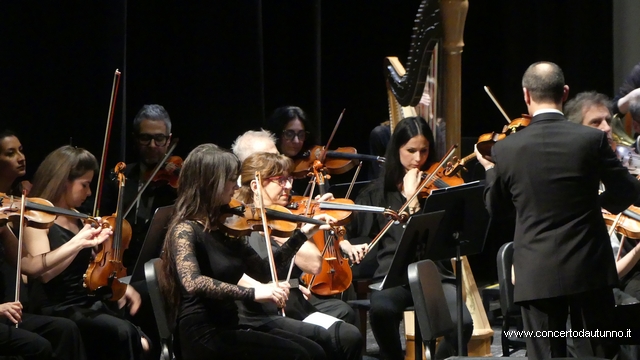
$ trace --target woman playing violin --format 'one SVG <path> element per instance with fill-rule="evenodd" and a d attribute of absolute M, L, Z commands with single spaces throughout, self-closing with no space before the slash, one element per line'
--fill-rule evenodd
<path fill-rule="evenodd" d="M 301 108 L 294 106 L 287 106 L 276 109 L 267 121 L 267 125 L 265 129 L 270 131 L 278 137 L 276 145 L 280 153 L 294 159 L 315 145 L 315 140 L 311 125 L 307 119 L 305 112 Z"/>
<path fill-rule="evenodd" d="M 22 295 L 27 293 L 22 291 L 20 301 L 15 301 L 15 296 L 10 299 L 0 298 L 0 356 L 19 356 L 24 359 L 47 359 L 51 357 L 62 359 L 79 360 L 86 359 L 85 350 L 79 329 L 73 321 L 64 318 L 28 313 L 30 308 L 27 299 Z M 0 191 L 5 194 L 10 193 L 15 189 L 15 179 L 25 174 L 25 159 L 20 142 L 13 132 L 3 131 L 0 135 L 0 177 L 2 175 Z M 0 283 L 8 287 L 15 282 L 18 241 L 9 226 L 2 226 L 0 230 L 0 240 L 3 244 L 0 248 L 0 274 L 5 280 Z M 24 251 L 22 262 L 22 271 L 26 273 L 40 274 L 46 270 L 43 266 L 40 257 L 34 257 Z M 86 232 L 76 240 L 80 243 L 88 243 L 88 246 L 93 246 L 105 240 L 109 232 L 107 228 L 101 236 L 100 231 L 94 232 Z M 50 256 L 52 266 L 62 257 L 57 252 Z M 0 294 L 5 295 L 7 289 L 0 285 Z M 8 324 L 19 324 L 18 329 Z"/>
<path fill-rule="evenodd" d="M 161 288 L 169 306 L 170 319 L 175 321 L 176 352 L 182 359 L 254 359 L 258 358 L 291 359 L 325 359 L 324 351 L 319 345 L 301 336 L 278 329 L 259 329 L 246 327 L 239 324 L 236 300 L 248 302 L 282 304 L 289 294 L 288 285 L 261 283 L 268 281 L 269 264 L 261 259 L 243 238 L 232 238 L 228 236 L 219 221 L 223 206 L 229 203 L 237 186 L 240 163 L 235 155 L 212 144 L 204 144 L 195 148 L 186 159 L 180 174 L 180 183 L 174 216 L 170 224 L 162 254 Z M 305 225 L 293 234 L 274 255 L 278 266 L 286 268 L 296 251 L 319 229 L 318 225 Z"/>
<path fill-rule="evenodd" d="M 318 299 L 310 294 L 303 286 L 290 289 L 290 295 L 285 308 L 287 317 L 278 316 L 275 307 L 259 306 L 245 302 L 241 310 L 243 321 L 254 326 L 277 328 L 296 333 L 313 340 L 322 345 L 329 358 L 346 359 L 359 359 L 361 355 L 362 339 L 358 329 L 352 324 L 355 320 L 355 314 L 349 305 L 339 299 Z M 242 185 L 238 192 L 238 199 L 248 204 L 257 204 L 258 189 L 254 175 L 257 170 L 261 174 L 264 206 L 277 205 L 286 206 L 289 199 L 292 179 L 289 175 L 293 168 L 293 163 L 287 156 L 268 153 L 256 153 L 251 155 L 243 162 L 241 171 Z M 304 272 L 315 274 L 320 273 L 322 257 L 319 250 L 312 241 L 306 241 L 295 255 L 295 265 L 290 276 L 295 280 Z M 335 321 L 328 329 L 301 321 L 308 316 L 318 311 L 335 317 Z M 266 246 L 263 233 L 254 233 L 247 239 L 252 247 L 263 256 L 266 256 Z M 278 280 L 287 280 L 290 261 L 278 273 Z M 272 236 L 272 248 L 277 249 L 287 240 Z M 334 220 L 321 213 L 316 218 Z M 313 304 L 317 304 L 321 309 L 316 308 Z M 325 197 L 333 197 L 330 193 Z"/>
<path fill-rule="evenodd" d="M 26 228 L 24 234 L 25 247 L 28 253 L 40 260 L 44 271 L 38 273 L 25 271 L 39 280 L 43 295 L 41 313 L 48 315 L 66 317 L 75 322 L 80 329 L 89 359 L 140 359 L 144 350 L 148 350 L 149 342 L 134 325 L 120 316 L 98 297 L 89 296 L 87 290 L 81 285 L 92 256 L 92 247 L 99 244 L 113 234 L 110 229 L 94 230 L 88 225 L 84 225 L 77 219 L 59 215 L 50 229 L 43 229 Z M 71 210 L 80 206 L 91 193 L 90 186 L 97 164 L 95 157 L 86 150 L 69 146 L 63 146 L 49 154 L 41 164 L 34 175 L 31 195 L 50 200 L 55 206 Z M 127 304 L 131 315 L 135 314 L 140 304 L 140 296 L 132 287 L 128 285 L 125 296 L 118 301 L 118 307 L 122 308 Z"/>
<path fill-rule="evenodd" d="M 398 209 L 416 192 L 421 180 L 422 172 L 436 162 L 433 135 L 425 120 L 419 117 L 410 117 L 400 121 L 393 132 L 386 154 L 385 168 L 380 177 L 360 194 L 356 200 L 356 204 L 378 206 Z M 370 316 L 371 327 L 384 359 L 404 359 L 400 340 L 399 325 L 406 307 L 414 305 L 410 290 L 406 285 L 394 288 L 372 292 Z M 377 250 L 377 264 L 363 263 L 364 266 L 376 267 L 373 277 L 374 282 L 381 281 L 388 271 L 397 246 L 403 231 L 403 225 L 392 225 L 373 250 Z M 347 236 L 353 243 L 370 242 L 388 221 L 382 215 L 360 212 L 351 223 L 347 224 Z M 456 322 L 456 294 L 454 281 L 440 266 L 443 277 L 443 287 L 454 323 Z M 457 347 L 456 331 L 447 335 L 437 348 L 436 359 L 449 357 Z M 464 345 L 470 339 L 472 332 L 471 316 L 465 306 L 463 315 L 464 331 Z M 418 201 L 408 206 L 411 214 L 420 210 Z"/>

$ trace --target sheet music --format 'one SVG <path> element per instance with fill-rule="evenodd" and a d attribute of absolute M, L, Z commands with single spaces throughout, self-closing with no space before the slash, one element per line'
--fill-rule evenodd
<path fill-rule="evenodd" d="M 318 312 L 314 312 L 304 319 L 303 322 L 312 324 L 320 326 L 328 330 L 334 323 L 342 321 L 342 320 L 326 314 Z"/>

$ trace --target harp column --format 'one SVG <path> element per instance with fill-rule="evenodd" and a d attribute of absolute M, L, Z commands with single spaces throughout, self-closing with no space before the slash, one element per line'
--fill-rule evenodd
<path fill-rule="evenodd" d="M 463 35 L 468 6 L 468 0 L 441 0 L 440 7 L 442 14 L 442 18 L 444 34 L 443 51 L 445 59 L 444 76 L 444 110 L 443 117 L 446 123 L 446 145 L 448 149 L 455 144 L 460 144 L 461 140 L 461 56 L 464 46 Z M 458 157 L 460 154 L 460 147 L 456 150 Z"/>

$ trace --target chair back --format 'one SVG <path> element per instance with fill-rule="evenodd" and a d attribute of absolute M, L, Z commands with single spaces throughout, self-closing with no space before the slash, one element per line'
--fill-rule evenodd
<path fill-rule="evenodd" d="M 154 258 L 145 263 L 144 268 L 144 273 L 152 305 L 154 315 L 157 325 L 161 343 L 161 360 L 173 360 L 172 345 L 172 336 L 168 320 L 165 312 L 166 307 L 164 299 L 161 293 L 157 275 L 160 269 L 161 262 L 159 258 Z"/>
<path fill-rule="evenodd" d="M 502 245 L 497 254 L 497 265 L 500 294 L 500 302 L 502 315 L 504 316 L 509 313 L 519 313 L 520 306 L 514 304 L 514 286 L 512 282 L 512 274 L 511 270 L 513 263 L 513 242 L 509 242 Z"/>
<path fill-rule="evenodd" d="M 455 330 L 455 325 L 452 320 L 442 286 L 440 275 L 436 266 L 431 260 L 424 260 L 410 264 L 408 268 L 408 279 L 414 303 L 415 313 L 422 337 L 424 341 L 431 341 Z"/>

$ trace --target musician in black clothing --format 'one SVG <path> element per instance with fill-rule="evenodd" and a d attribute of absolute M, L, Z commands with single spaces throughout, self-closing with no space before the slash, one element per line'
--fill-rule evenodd
<path fill-rule="evenodd" d="M 410 117 L 400 121 L 393 133 L 386 153 L 385 169 L 379 178 L 361 193 L 356 200 L 356 204 L 378 206 L 397 210 L 415 193 L 421 181 L 421 173 L 436 161 L 433 135 L 425 120 L 418 117 Z M 383 359 L 399 360 L 404 358 L 399 337 L 399 325 L 406 307 L 414 305 L 409 286 L 399 286 L 394 288 L 372 292 L 370 316 L 371 328 L 378 344 Z M 352 243 L 369 243 L 389 221 L 379 214 L 359 212 L 347 226 L 347 236 Z M 377 245 L 377 267 L 373 276 L 373 281 L 381 281 L 387 273 L 403 231 L 403 224 L 396 224 L 382 237 Z M 442 284 L 452 318 L 455 324 L 457 318 L 455 278 L 439 264 L 441 270 Z M 451 356 L 457 349 L 457 331 L 445 336 L 434 357 L 441 359 Z M 472 335 L 473 327 L 470 314 L 465 305 L 463 316 L 463 343 L 465 347 Z M 408 206 L 411 214 L 418 212 L 420 208 L 418 200 Z"/>
<path fill-rule="evenodd" d="M 283 359 L 325 359 L 325 353 L 318 344 L 299 335 L 278 329 L 253 329 L 239 325 L 238 312 L 235 300 L 282 304 L 286 301 L 289 292 L 288 285 L 264 283 L 255 279 L 264 279 L 270 272 L 268 263 L 262 260 L 243 238 L 230 238 L 220 226 L 218 220 L 224 205 L 229 203 L 236 189 L 240 163 L 235 155 L 212 144 L 204 144 L 195 148 L 186 159 L 180 175 L 180 185 L 176 208 L 167 236 L 162 257 L 161 288 L 168 304 L 171 322 L 175 321 L 175 343 L 177 352 L 181 358 L 190 360 L 220 358 L 229 359 L 251 359 L 260 358 Z M 298 229 L 274 255 L 277 264 L 285 269 L 296 252 L 321 226 L 307 224 Z"/>
<path fill-rule="evenodd" d="M 25 360 L 65 359 L 74 360 L 80 360 L 87 359 L 80 331 L 74 322 L 66 318 L 41 315 L 26 312 L 26 303 L 14 301 L 15 297 L 11 294 L 0 300 L 0 356 L 19 356 Z M 15 261 L 17 240 L 8 226 L 0 227 L 0 238 L 3 242 L 0 246 L 0 254 L 4 252 L 4 256 L 0 256 L 0 268 L 4 270 L 13 268 L 13 275 L 15 279 Z M 2 280 L 6 276 L 0 276 L 0 294 L 4 295 L 15 288 L 9 290 Z M 33 265 L 41 267 L 40 261 L 36 261 Z M 24 257 L 29 257 L 27 253 L 23 253 Z M 14 328 L 17 323 L 19 328 Z"/>
<path fill-rule="evenodd" d="M 133 124 L 134 136 L 137 147 L 139 162 L 127 164 L 125 171 L 126 180 L 124 192 L 124 209 L 128 208 L 133 204 L 132 209 L 126 218 L 132 227 L 132 238 L 123 260 L 128 273 L 132 272 L 146 235 L 151 218 L 157 208 L 173 204 L 176 197 L 176 190 L 167 183 L 161 181 L 151 182 L 136 202 L 136 196 L 157 164 L 162 160 L 170 145 L 172 124 L 168 112 L 160 105 L 153 104 L 143 106 L 134 119 Z M 104 184 L 104 190 L 100 204 L 100 215 L 112 215 L 117 205 L 118 188 L 116 182 L 106 180 Z M 107 180 L 110 175 L 106 175 Z"/>

